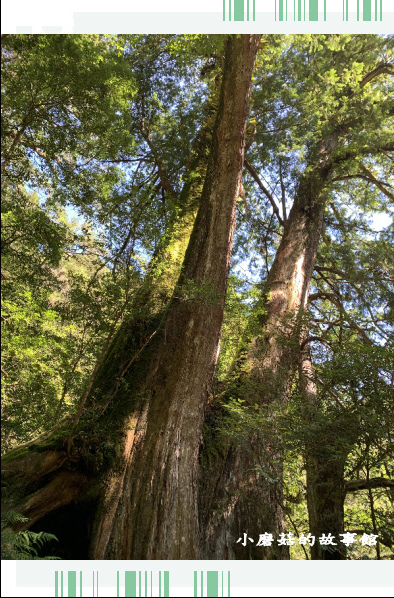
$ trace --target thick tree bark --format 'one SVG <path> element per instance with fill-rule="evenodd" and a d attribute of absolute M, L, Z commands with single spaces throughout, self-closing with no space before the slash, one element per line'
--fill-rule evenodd
<path fill-rule="evenodd" d="M 283 507 L 283 493 L 281 484 L 272 482 L 275 476 L 280 478 L 282 474 L 280 460 L 271 459 L 269 464 L 271 480 L 267 479 L 261 472 L 267 465 L 260 460 L 262 446 L 258 444 L 262 439 L 256 436 L 240 446 L 232 446 L 223 459 L 215 459 L 201 467 L 200 494 L 201 558 L 208 559 L 242 560 L 247 559 L 289 559 L 288 546 L 278 546 L 277 541 L 278 535 L 286 531 Z M 256 546 L 260 535 L 266 532 L 275 536 L 271 547 Z M 244 546 L 244 534 L 253 539 Z"/>
<path fill-rule="evenodd" d="M 31 527 L 38 518 L 31 516 L 31 499 L 44 518 L 56 507 L 54 500 L 47 500 L 46 486 L 57 487 L 66 478 L 63 473 L 77 469 L 88 475 L 74 476 L 71 492 L 64 492 L 62 506 L 75 501 L 86 502 L 85 495 L 90 497 L 87 503 L 90 510 L 99 493 L 101 474 L 98 469 L 108 469 L 108 464 L 103 445 L 90 421 L 92 412 L 99 411 L 104 422 L 101 427 L 106 438 L 111 437 L 106 446 L 113 453 L 114 438 L 122 424 L 125 413 L 121 413 L 116 424 L 118 412 L 112 413 L 112 404 L 129 403 L 125 411 L 129 413 L 131 403 L 138 414 L 138 402 L 135 396 L 144 382 L 143 377 L 133 375 L 133 370 L 154 336 L 163 314 L 176 285 L 199 205 L 207 164 L 207 159 L 214 116 L 210 114 L 193 142 L 184 177 L 184 184 L 178 199 L 179 214 L 169 225 L 152 259 L 143 283 L 134 297 L 130 311 L 119 327 L 111 341 L 104 346 L 81 399 L 76 417 L 65 418 L 48 432 L 29 442 L 18 446 L 2 458 L 2 472 L 7 484 L 5 509 L 11 505 L 24 515 L 29 514 L 29 521 L 19 529 Z M 105 428 L 111 423 L 111 431 Z M 129 389 L 136 387 L 135 394 Z M 111 467 L 114 459 L 110 455 Z M 142 361 L 149 362 L 150 356 Z M 78 479 L 81 483 L 77 492 Z"/>
<path fill-rule="evenodd" d="M 301 178 L 276 256 L 266 282 L 264 298 L 260 306 L 263 312 L 259 319 L 260 333 L 252 339 L 248 353 L 240 357 L 238 366 L 240 373 L 236 384 L 231 386 L 228 395 L 244 399 L 246 405 L 253 408 L 257 405 L 267 413 L 283 406 L 288 397 L 292 380 L 298 364 L 302 317 L 307 301 L 309 288 L 322 228 L 325 205 L 324 189 L 331 172 L 329 156 L 337 144 L 339 135 L 335 134 L 320 143 L 310 159 L 309 166 Z M 282 481 L 282 451 L 275 419 L 271 415 L 271 431 L 251 431 L 238 446 L 230 448 L 224 462 L 214 460 L 206 472 L 209 485 L 217 487 L 212 502 L 204 505 L 208 519 L 203 521 L 207 534 L 201 543 L 207 547 L 205 558 L 242 558 L 289 559 L 288 547 L 275 543 L 270 547 L 256 547 L 258 536 L 266 532 L 277 536 L 285 530 Z M 243 547 L 235 542 L 245 532 L 256 541 Z"/>
<path fill-rule="evenodd" d="M 127 376 L 131 367 L 139 358 L 162 324 L 162 320 L 178 279 L 198 209 L 207 165 L 206 153 L 209 146 L 209 134 L 213 124 L 211 116 L 205 123 L 194 140 L 184 179 L 184 184 L 177 201 L 180 212 L 170 223 L 152 258 L 141 286 L 137 291 L 131 303 L 129 313 L 119 327 L 109 347 L 103 349 L 104 355 L 92 374 L 90 385 L 85 391 L 77 415 L 79 421 L 85 401 L 88 405 L 97 400 L 102 405 L 104 411 L 122 389 L 121 387 Z"/>
<path fill-rule="evenodd" d="M 162 188 L 171 187 L 171 194 L 180 212 L 174 214 L 150 261 L 143 283 L 134 296 L 129 312 L 119 329 L 95 377 L 89 397 L 88 404 L 97 401 L 104 405 L 104 410 L 124 388 L 131 367 L 139 358 L 164 323 L 167 309 L 178 280 L 200 203 L 206 172 L 216 111 L 209 110 L 204 122 L 193 142 L 190 153 L 186 162 L 182 188 L 179 197 L 175 197 L 175 190 L 169 180 L 160 156 L 155 147 L 154 156 L 158 166 Z M 216 96 L 219 92 L 214 87 L 211 96 Z M 210 97 L 206 102 L 206 107 L 210 105 Z M 119 396 L 116 401 L 122 400 Z"/>
<path fill-rule="evenodd" d="M 236 204 L 244 157 L 244 142 L 253 67 L 260 36 L 255 34 L 228 37 L 220 101 L 212 137 L 212 145 L 199 209 L 174 296 L 164 315 L 158 312 L 157 322 L 150 322 L 155 336 L 138 360 L 134 360 L 135 339 L 122 343 L 117 339 L 100 368 L 89 398 L 89 416 L 79 428 L 79 438 L 74 441 L 67 467 L 81 468 L 81 455 L 93 455 L 95 464 L 80 482 L 81 496 L 93 493 L 96 498 L 96 516 L 91 535 L 90 558 L 199 558 L 197 499 L 198 456 L 205 405 L 216 361 L 234 230 Z M 103 467 L 103 455 L 100 443 L 104 434 L 116 441 L 115 454 L 109 475 L 98 473 Z M 114 377 L 111 360 L 119 371 L 119 351 L 123 356 L 128 347 L 128 362 L 123 365 L 120 372 L 128 371 L 127 380 L 121 374 L 123 390 L 112 395 Z M 51 479 L 51 483 L 63 475 L 64 466 Z M 92 481 L 89 492 L 85 492 L 87 477 Z M 23 504 L 27 509 L 28 497 Z"/>
<path fill-rule="evenodd" d="M 211 152 L 199 210 L 185 258 L 176 293 L 166 319 L 164 337 L 157 350 L 150 374 L 146 400 L 139 417 L 140 435 L 124 475 L 122 498 L 110 526 L 102 518 L 96 534 L 92 556 L 96 558 L 199 558 L 197 496 L 198 457 L 204 409 L 216 360 L 235 222 L 236 203 L 243 162 L 244 141 L 253 66 L 260 36 L 246 36 L 228 38 L 220 102 L 213 137 Z"/>

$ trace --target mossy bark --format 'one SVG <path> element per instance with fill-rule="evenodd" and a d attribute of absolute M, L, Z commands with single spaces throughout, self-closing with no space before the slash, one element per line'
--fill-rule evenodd
<path fill-rule="evenodd" d="M 341 454 L 320 442 L 318 446 L 309 446 L 306 458 L 307 488 L 307 501 L 310 533 L 316 538 L 315 544 L 311 548 L 311 560 L 341 560 L 346 559 L 345 546 L 340 543 L 342 539 L 340 535 L 344 533 L 344 503 L 345 499 L 344 466 L 345 461 Z M 319 539 L 324 533 L 327 537 L 330 533 L 334 538 L 333 545 L 321 545 Z"/>
<path fill-rule="evenodd" d="M 139 297 L 136 311 L 139 315 L 128 329 L 123 325 L 100 367 L 65 464 L 49 480 L 43 475 L 37 497 L 44 496 L 47 482 L 51 483 L 72 471 L 80 475 L 79 496 L 73 495 L 69 500 L 85 502 L 96 509 L 90 540 L 90 558 L 145 558 L 186 559 L 199 557 L 199 538 L 197 504 L 198 457 L 204 412 L 216 361 L 235 223 L 236 204 L 244 156 L 244 142 L 253 67 L 260 35 L 229 36 L 226 46 L 220 101 L 212 134 L 212 143 L 196 220 L 183 223 L 179 237 L 165 247 L 171 253 L 170 260 L 181 261 L 191 225 L 193 229 L 175 291 L 170 302 L 166 306 L 168 287 L 163 293 L 166 297 L 152 307 L 153 297 L 145 287 Z M 148 275 L 155 285 L 158 278 L 168 285 L 168 276 L 157 276 L 160 257 Z M 20 506 L 21 513 L 28 508 L 30 496 Z"/>
<path fill-rule="evenodd" d="M 63 473 L 77 470 L 81 473 L 79 493 L 77 489 L 77 477 L 72 481 L 73 493 L 63 492 L 62 506 L 76 500 L 86 503 L 85 497 L 89 496 L 89 509 L 93 500 L 98 500 L 107 470 L 116 466 L 116 454 L 123 440 L 122 436 L 124 419 L 132 412 L 133 405 L 137 410 L 154 348 L 152 343 L 134 363 L 135 367 L 127 372 L 127 365 L 144 347 L 146 340 L 162 323 L 163 314 L 174 290 L 198 209 L 207 164 L 212 126 L 211 114 L 194 140 L 186 170 L 183 187 L 179 199 L 179 212 L 169 226 L 151 262 L 145 279 L 135 297 L 127 315 L 115 335 L 95 376 L 77 427 L 72 434 L 72 443 L 68 452 L 67 447 L 73 418 L 67 418 L 55 426 L 54 430 L 14 449 L 2 456 L 2 473 L 5 483 L 3 509 L 13 508 L 30 517 L 28 522 L 20 528 L 29 528 L 38 518 L 32 515 L 30 507 L 33 495 L 36 508 L 44 517 L 53 508 L 57 508 L 56 502 L 47 499 L 46 486 L 56 487 L 59 480 L 65 479 Z"/>
<path fill-rule="evenodd" d="M 331 172 L 329 157 L 339 138 L 336 134 L 320 144 L 310 159 L 309 166 L 301 177 L 295 197 L 275 259 L 266 281 L 264 295 L 258 307 L 257 323 L 252 331 L 249 348 L 240 355 L 228 391 L 230 397 L 243 399 L 245 409 L 259 409 L 271 423 L 269 428 L 248 430 L 246 425 L 243 437 L 232 444 L 223 462 L 215 459 L 206 472 L 207 481 L 201 483 L 216 487 L 211 505 L 206 504 L 204 524 L 207 536 L 201 543 L 207 547 L 206 558 L 289 559 L 288 547 L 273 543 L 272 547 L 256 547 L 258 536 L 266 532 L 276 536 L 286 530 L 283 503 L 282 459 L 283 454 L 275 411 L 280 411 L 287 402 L 298 361 L 303 318 L 322 228 L 325 206 L 324 189 Z M 256 541 L 244 547 L 235 543 L 245 532 Z"/>
<path fill-rule="evenodd" d="M 110 523 L 101 519 L 93 545 L 93 558 L 155 558 L 191 559 L 199 557 L 199 542 L 197 501 L 198 457 L 204 412 L 216 361 L 235 223 L 235 212 L 243 161 L 244 142 L 253 66 L 260 36 L 245 35 L 238 38 L 230 37 L 227 43 L 221 94 L 213 135 L 210 156 L 199 209 L 175 294 L 168 311 L 162 336 L 157 346 L 148 377 L 145 404 L 137 416 L 139 432 L 136 438 L 130 428 L 127 446 L 128 462 L 123 470 L 122 497 Z M 117 486 L 109 500 L 121 490 Z"/>

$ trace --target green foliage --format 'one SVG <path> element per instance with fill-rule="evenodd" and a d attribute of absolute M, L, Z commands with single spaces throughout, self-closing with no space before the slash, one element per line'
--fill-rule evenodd
<path fill-rule="evenodd" d="M 1 520 L 1 555 L 2 559 L 15 560 L 55 560 L 59 557 L 49 556 L 40 556 L 46 544 L 57 540 L 56 536 L 52 534 L 44 532 L 21 531 L 17 532 L 13 531 L 12 526 L 25 523 L 29 520 L 20 514 L 13 511 L 8 511 Z"/>
<path fill-rule="evenodd" d="M 164 313 L 173 293 L 197 309 L 201 302 L 217 305 L 222 300 L 209 280 L 198 286 L 187 280 L 176 286 L 202 188 L 218 98 L 225 36 L 209 35 L 7 35 L 2 44 L 2 321 L 3 337 L 2 438 L 5 451 L 46 431 L 67 416 L 74 416 L 104 346 L 109 345 L 75 442 L 85 468 L 95 474 L 113 463 L 117 448 L 108 421 L 122 413 L 133 391 L 134 378 L 118 380 L 119 371 L 135 356 L 154 330 L 160 330 Z M 392 214 L 393 186 L 393 131 L 392 84 L 388 75 L 393 63 L 392 38 L 374 35 L 265 35 L 253 77 L 251 112 L 246 134 L 247 157 L 286 218 L 300 185 L 320 165 L 322 141 L 330 155 L 330 173 L 321 192 L 326 204 L 323 228 L 310 289 L 311 301 L 301 325 L 307 330 L 318 384 L 316 405 L 307 407 L 295 379 L 289 404 L 256 405 L 256 386 L 241 385 L 240 376 L 254 366 L 244 358 L 251 342 L 264 345 L 266 307 L 264 284 L 284 233 L 266 197 L 246 171 L 243 177 L 246 199 L 238 202 L 237 223 L 216 377 L 204 433 L 206 461 L 221 459 L 232 443 L 248 445 L 249 437 L 274 438 L 271 450 L 284 449 L 285 502 L 289 531 L 308 533 L 304 460 L 306 447 L 325 446 L 331 458 L 345 462 L 345 480 L 393 476 L 392 412 L 394 297 L 392 286 L 394 273 Z M 346 527 L 382 535 L 381 558 L 393 558 L 392 494 L 385 489 L 372 489 L 373 523 L 369 491 L 349 494 L 346 500 Z M 49 535 L 12 532 L 10 526 L 24 521 L 15 519 L 4 526 L 6 553 L 6 558 L 36 558 Z M 288 353 L 299 351 L 299 343 L 287 338 L 285 317 L 278 325 L 276 343 L 285 343 Z M 260 458 L 259 473 L 273 483 L 278 480 L 277 464 Z M 103 424 L 100 412 L 116 386 L 122 398 L 118 407 L 110 406 Z M 374 558 L 370 549 L 349 550 L 348 558 Z M 300 546 L 292 547 L 292 558 L 306 558 Z M 143 359 L 139 360 L 140 376 L 145 376 Z M 382 72 L 365 81 L 380 65 Z"/>
<path fill-rule="evenodd" d="M 6 38 L 2 48 L 3 85 L 2 90 L 2 130 L 4 183 L 16 187 L 25 182 L 30 186 L 43 187 L 47 193 L 66 202 L 68 191 L 72 188 L 75 201 L 85 204 L 101 191 L 114 182 L 116 174 L 113 168 L 102 168 L 100 160 L 116 157 L 119 151 L 130 147 L 131 139 L 127 132 L 127 103 L 135 91 L 135 84 L 123 60 L 115 56 L 108 46 L 107 41 L 99 36 L 71 35 L 11 35 Z M 90 161 L 90 168 L 80 168 L 84 161 Z"/>

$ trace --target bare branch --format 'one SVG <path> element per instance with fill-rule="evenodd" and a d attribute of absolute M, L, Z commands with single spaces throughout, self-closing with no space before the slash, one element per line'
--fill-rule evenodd
<path fill-rule="evenodd" d="M 393 65 L 389 63 L 382 63 L 377 67 L 366 75 L 362 80 L 359 85 L 360 89 L 361 89 L 378 76 L 384 74 L 394 75 Z"/>
<path fill-rule="evenodd" d="M 394 201 L 394 194 L 387 189 L 387 187 L 391 187 L 392 186 L 388 184 L 380 181 L 362 164 L 361 163 L 360 167 L 367 177 L 367 179 L 377 186 L 381 192 Z"/>
<path fill-rule="evenodd" d="M 282 209 L 283 219 L 285 223 L 287 219 L 286 208 L 286 194 L 282 173 L 282 161 L 280 158 L 279 165 L 279 170 L 281 189 L 281 193 Z"/>
<path fill-rule="evenodd" d="M 162 160 L 160 154 L 157 149 L 151 138 L 150 133 L 147 129 L 145 124 L 144 102 L 142 99 L 142 110 L 141 131 L 143 136 L 151 151 L 158 169 L 161 183 L 163 188 L 175 199 L 177 200 L 178 196 L 175 190 L 170 181 L 166 170 Z"/>
<path fill-rule="evenodd" d="M 380 488 L 394 488 L 394 480 L 388 478 L 378 477 L 368 479 L 356 480 L 351 480 L 345 483 L 345 492 L 353 492 L 367 489 Z"/>
<path fill-rule="evenodd" d="M 253 166 L 245 159 L 244 161 L 244 165 L 260 188 L 268 198 L 270 202 L 274 212 L 281 226 L 284 226 L 284 222 L 280 215 L 279 210 L 272 195 L 262 182 Z"/>
<path fill-rule="evenodd" d="M 321 292 L 317 292 L 310 295 L 308 301 L 311 302 L 321 298 L 323 299 L 327 299 L 341 311 L 352 328 L 354 328 L 365 341 L 369 344 L 373 344 L 371 340 L 366 333 L 364 329 L 351 318 L 344 307 L 338 295 L 334 293 Z"/>

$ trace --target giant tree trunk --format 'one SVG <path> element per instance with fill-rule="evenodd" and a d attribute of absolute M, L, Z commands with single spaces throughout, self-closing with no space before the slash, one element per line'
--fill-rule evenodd
<path fill-rule="evenodd" d="M 169 309 L 163 338 L 153 359 L 146 399 L 141 414 L 144 430 L 140 432 L 139 443 L 125 474 L 123 494 L 109 534 L 105 519 L 101 521 L 94 546 L 93 557 L 142 558 L 198 558 L 197 478 L 198 474 L 198 457 L 204 409 L 216 360 L 235 222 L 236 199 L 242 170 L 244 141 L 252 72 L 259 36 L 228 38 L 221 95 L 201 203 L 174 299 Z"/>
<path fill-rule="evenodd" d="M 237 384 L 230 383 L 229 397 L 244 399 L 246 407 L 260 406 L 271 430 L 253 430 L 239 442 L 234 441 L 223 457 L 205 458 L 206 469 L 202 484 L 204 489 L 216 487 L 204 503 L 204 532 L 205 558 L 288 558 L 287 546 L 255 547 L 260 534 L 266 532 L 278 535 L 284 528 L 284 515 L 282 503 L 282 453 L 280 434 L 275 422 L 275 409 L 280 410 L 287 401 L 300 352 L 300 340 L 303 313 L 306 304 L 322 228 L 325 205 L 324 189 L 333 169 L 333 158 L 341 137 L 351 125 L 338 125 L 333 131 L 313 147 L 298 186 L 289 218 L 285 224 L 283 236 L 265 286 L 264 313 L 260 318 L 261 332 L 251 340 L 249 352 L 239 358 L 239 375 Z M 328 458 L 326 474 L 339 481 L 339 492 L 330 506 L 335 510 L 338 524 L 341 514 L 341 459 L 335 460 L 329 455 L 322 453 L 317 468 Z M 236 542 L 244 533 L 255 539 L 244 547 Z M 360 83 L 360 89 L 371 80 L 367 75 Z M 310 476 L 316 475 L 316 463 L 310 466 Z M 322 488 L 316 484 L 315 491 L 322 494 Z M 335 528 L 335 532 L 342 527 L 340 523 Z"/>
<path fill-rule="evenodd" d="M 122 401 L 122 392 L 130 393 L 124 385 L 131 367 L 139 357 L 163 323 L 166 311 L 178 280 L 185 254 L 193 228 L 200 201 L 207 165 L 207 153 L 210 144 L 209 140 L 214 121 L 211 114 L 206 120 L 193 142 L 189 158 L 186 165 L 183 187 L 176 201 L 179 211 L 168 224 L 167 228 L 150 262 L 144 279 L 134 296 L 125 318 L 116 333 L 96 373 L 87 397 L 87 406 L 95 400 L 104 405 L 104 410 L 113 400 Z"/>
<path fill-rule="evenodd" d="M 299 373 L 300 389 L 303 400 L 304 417 L 308 425 L 305 450 L 305 463 L 307 479 L 307 503 L 309 519 L 309 532 L 317 539 L 311 549 L 311 556 L 313 560 L 340 560 L 345 558 L 344 546 L 341 542 L 340 534 L 344 533 L 344 502 L 346 494 L 344 476 L 344 469 L 345 461 L 349 447 L 340 441 L 337 436 L 337 422 L 332 426 L 320 412 L 316 382 L 309 348 L 305 348 L 301 353 Z M 335 545 L 322 546 L 319 542 L 319 537 L 330 534 L 335 537 Z"/>
<path fill-rule="evenodd" d="M 206 547 L 205 558 L 243 558 L 288 559 L 288 547 L 273 543 L 272 547 L 256 547 L 259 535 L 267 532 L 277 536 L 285 530 L 282 481 L 282 451 L 280 437 L 275 421 L 275 409 L 281 409 L 287 400 L 298 361 L 303 312 L 305 308 L 322 228 L 325 205 L 324 189 L 331 171 L 329 156 L 337 141 L 336 135 L 320 144 L 310 159 L 310 166 L 301 177 L 292 208 L 273 264 L 266 281 L 264 297 L 259 307 L 264 309 L 258 323 L 261 332 L 251 340 L 249 351 L 239 358 L 239 377 L 230 387 L 229 396 L 245 400 L 245 406 L 254 409 L 256 404 L 270 421 L 270 429 L 245 431 L 245 436 L 239 443 L 233 443 L 223 461 L 215 459 L 207 467 L 204 485 L 216 487 L 210 502 L 205 503 L 206 518 L 203 523 L 206 533 L 203 543 Z M 245 532 L 256 541 L 244 547 L 237 541 Z"/>
<path fill-rule="evenodd" d="M 95 519 L 90 534 L 90 558 L 199 558 L 197 499 L 198 457 L 205 406 L 216 360 L 234 231 L 236 203 L 244 156 L 244 141 L 253 66 L 260 36 L 256 35 L 229 36 L 226 46 L 224 71 L 219 104 L 208 165 L 198 213 L 175 293 L 166 313 L 157 324 L 156 335 L 139 359 L 129 364 L 129 374 L 123 392 L 112 396 L 97 385 L 92 395 L 90 414 L 80 432 L 80 454 L 86 454 L 86 444 L 94 447 L 95 466 L 81 480 L 82 498 L 89 494 L 82 489 L 90 483 L 90 495 L 94 496 Z M 99 448 L 104 435 L 114 451 L 110 472 L 106 475 L 98 472 L 106 469 L 107 460 Z M 77 470 L 82 464 L 75 449 L 64 468 Z M 35 501 L 45 494 L 45 487 L 35 492 Z M 11 471 L 17 460 L 15 456 L 8 464 Z M 116 360 L 116 344 L 111 357 Z"/>
<path fill-rule="evenodd" d="M 173 215 L 152 257 L 142 284 L 136 292 L 126 315 L 103 358 L 96 372 L 88 393 L 84 392 L 88 405 L 97 400 L 105 409 L 112 401 L 122 402 L 122 393 L 130 394 L 130 384 L 126 384 L 131 367 L 139 358 L 164 323 L 167 309 L 178 280 L 200 203 L 207 168 L 208 158 L 216 112 L 210 108 L 211 99 L 219 94 L 214 86 L 211 96 L 206 101 L 205 108 L 208 113 L 192 144 L 185 166 L 182 189 L 178 196 L 169 179 L 161 158 L 149 135 L 144 128 L 144 133 L 158 166 L 161 184 L 171 196 L 176 205 Z M 81 406 L 78 411 L 76 421 L 80 418 Z"/>

